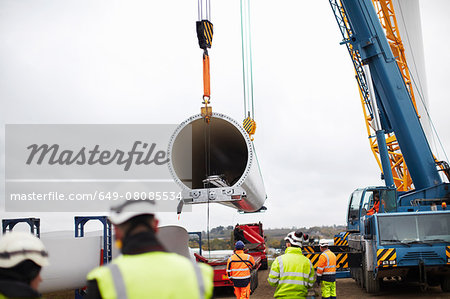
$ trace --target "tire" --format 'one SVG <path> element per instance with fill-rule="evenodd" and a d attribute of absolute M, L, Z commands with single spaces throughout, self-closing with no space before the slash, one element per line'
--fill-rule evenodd
<path fill-rule="evenodd" d="M 363 259 L 363 269 L 364 285 L 367 293 L 371 294 L 375 294 L 380 292 L 380 279 L 374 279 L 373 271 L 368 271 L 365 259 Z"/>
<path fill-rule="evenodd" d="M 445 276 L 442 280 L 441 284 L 441 288 L 443 292 L 450 292 L 450 276 Z"/>
<path fill-rule="evenodd" d="M 263 259 L 261 262 L 261 265 L 259 269 L 262 270 L 267 270 L 268 268 L 268 263 L 267 259 Z"/>
<path fill-rule="evenodd" d="M 362 261 L 362 266 L 359 271 L 360 285 L 361 288 L 365 289 L 365 285 L 366 285 L 365 281 L 366 265 L 365 258 L 363 258 Z"/>
<path fill-rule="evenodd" d="M 359 287 L 364 288 L 364 278 L 362 274 L 363 273 L 363 269 L 359 268 L 357 271 L 357 280 Z"/>
<path fill-rule="evenodd" d="M 255 290 L 257 288 L 259 284 L 258 277 L 258 271 L 255 271 Z"/>
<path fill-rule="evenodd" d="M 373 271 L 366 271 L 365 274 L 365 284 L 367 293 L 371 294 L 375 294 L 380 292 L 380 279 L 373 279 Z"/>
<path fill-rule="evenodd" d="M 359 268 L 352 270 L 353 272 L 354 279 L 358 286 L 361 287 L 363 286 L 361 286 L 362 284 L 360 275 L 361 269 Z"/>
<path fill-rule="evenodd" d="M 251 272 L 250 287 L 250 294 L 253 294 L 254 290 L 258 287 L 258 271 L 255 270 Z"/>
<path fill-rule="evenodd" d="M 427 277 L 427 281 L 428 285 L 432 287 L 436 287 L 440 285 L 440 281 L 439 277 L 431 276 L 429 277 Z"/>

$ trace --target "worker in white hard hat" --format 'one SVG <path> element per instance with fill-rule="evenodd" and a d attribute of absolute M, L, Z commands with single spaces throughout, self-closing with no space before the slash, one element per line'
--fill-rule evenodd
<path fill-rule="evenodd" d="M 336 297 L 336 256 L 328 247 L 328 242 L 322 239 L 319 243 L 321 253 L 317 266 L 317 281 L 320 285 L 323 299 L 328 299 L 326 298 L 335 299 Z"/>
<path fill-rule="evenodd" d="M 315 281 L 315 277 L 314 269 L 309 259 L 302 254 L 302 243 L 304 239 L 304 234 L 299 231 L 292 231 L 285 238 L 286 246 L 286 250 L 284 254 L 276 258 L 272 264 L 269 275 L 268 281 L 271 286 L 277 286 L 273 297 L 278 298 L 284 297 L 289 298 L 304 298 L 308 295 L 308 291 L 313 285 Z"/>
<path fill-rule="evenodd" d="M 169 298 L 176 299 L 212 298 L 213 286 L 213 270 L 209 265 L 196 263 L 187 258 L 177 254 L 167 252 L 155 235 L 158 229 L 158 219 L 154 216 L 158 208 L 157 201 L 151 200 L 124 201 L 112 206 L 109 218 L 115 229 L 116 244 L 121 250 L 122 254 L 107 265 L 95 269 L 88 274 L 87 298 L 126 298 L 130 299 L 153 298 L 164 299 Z"/>
<path fill-rule="evenodd" d="M 42 280 L 40 274 L 41 269 L 49 264 L 48 259 L 48 254 L 42 241 L 30 233 L 22 232 L 8 232 L 3 235 L 0 240 L 0 298 L 42 298 L 38 291 L 38 286 Z"/>

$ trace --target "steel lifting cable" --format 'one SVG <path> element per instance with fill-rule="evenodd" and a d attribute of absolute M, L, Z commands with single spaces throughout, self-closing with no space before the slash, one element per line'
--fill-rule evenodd
<path fill-rule="evenodd" d="M 251 38 L 250 15 L 250 0 L 240 0 L 241 24 L 242 53 L 243 69 L 243 78 L 244 100 L 244 117 L 243 126 L 253 141 L 252 135 L 255 133 L 256 127 L 256 123 L 254 120 L 254 111 L 253 88 L 252 59 Z"/>
<path fill-rule="evenodd" d="M 210 165 L 210 129 L 209 122 L 207 122 L 205 126 L 204 133 L 204 138 L 205 142 L 204 146 L 205 156 L 205 176 L 207 179 L 211 172 Z M 209 254 L 211 249 L 210 246 L 210 209 L 209 188 L 209 183 L 206 183 L 208 200 L 207 203 L 207 239 L 208 248 Z"/>
<path fill-rule="evenodd" d="M 254 109 L 253 86 L 252 57 L 251 31 L 250 10 L 250 0 L 240 0 L 241 26 L 242 53 L 243 69 L 244 106 L 244 116 L 243 127 L 249 135 L 252 141 L 254 140 L 253 136 L 256 130 L 256 126 Z M 258 165 L 259 170 L 259 161 L 255 151 L 255 160 Z"/>
<path fill-rule="evenodd" d="M 199 46 L 203 51 L 203 99 L 202 104 L 204 105 L 201 109 L 201 114 L 205 121 L 206 125 L 204 131 L 204 138 L 205 142 L 204 146 L 205 154 L 205 178 L 208 178 L 211 172 L 210 167 L 210 126 L 209 126 L 212 114 L 212 108 L 209 106 L 211 94 L 210 87 L 210 64 L 208 48 L 211 48 L 213 35 L 213 25 L 211 22 L 211 8 L 209 0 L 205 0 L 205 6 L 203 6 L 203 0 L 198 0 L 198 20 L 196 23 L 197 39 L 198 37 Z M 209 197 L 209 183 L 206 184 L 208 196 L 207 207 L 207 236 L 208 250 L 210 253 L 210 220 Z M 203 13 L 205 10 L 205 18 L 203 18 Z"/>

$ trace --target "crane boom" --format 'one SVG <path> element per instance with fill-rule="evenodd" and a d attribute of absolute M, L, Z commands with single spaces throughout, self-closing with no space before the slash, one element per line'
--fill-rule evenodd
<path fill-rule="evenodd" d="M 402 67 L 398 65 L 386 35 L 394 35 L 392 30 L 384 30 L 381 23 L 391 21 L 387 14 L 378 15 L 371 0 L 329 0 L 344 38 L 343 43 L 347 45 L 354 64 L 366 114 L 366 119 L 372 130 L 376 132 L 376 144 L 385 178 L 386 186 L 360 188 L 354 191 L 350 197 L 347 216 L 348 247 L 350 252 L 354 254 L 351 269 L 352 277 L 370 293 L 379 292 L 382 279 L 397 276 L 403 278 L 415 278 L 423 287 L 440 280 L 443 292 L 450 292 L 450 271 L 447 255 L 450 239 L 450 211 L 446 211 L 446 204 L 450 199 L 450 183 L 443 183 L 437 169 L 438 164 L 434 157 L 418 116 Z M 400 193 L 393 187 L 394 175 L 389 175 L 395 156 L 391 147 L 394 141 L 398 143 L 398 150 L 407 166 L 415 189 Z M 426 254 L 431 254 L 441 260 L 427 260 L 422 257 Z M 422 274 L 414 277 L 418 270 Z M 430 270 L 432 265 L 437 271 Z"/>
<path fill-rule="evenodd" d="M 434 158 L 420 123 L 409 93 L 385 35 L 371 1 L 351 1 L 341 0 L 342 8 L 345 14 L 343 19 L 347 20 L 350 28 L 350 35 L 347 41 L 358 54 L 362 63 L 369 65 L 375 90 L 376 98 L 383 127 L 386 132 L 395 132 L 398 143 L 408 167 L 411 177 L 416 189 L 423 189 L 441 184 L 442 181 L 437 170 Z"/>
<path fill-rule="evenodd" d="M 417 114 L 418 114 L 414 92 L 411 82 L 411 76 L 406 59 L 405 51 L 402 40 L 400 35 L 399 28 L 393 6 L 392 0 L 372 0 L 376 13 L 397 63 Z M 353 49 L 352 44 L 348 42 L 346 44 L 354 65 L 358 84 L 367 132 L 369 137 L 370 147 L 379 166 L 383 170 L 382 163 L 380 159 L 382 150 L 378 142 L 379 138 L 376 138 L 377 131 L 374 124 L 376 117 L 373 113 L 373 110 L 366 80 L 366 75 L 362 67 L 361 57 L 356 49 Z M 395 134 L 387 123 L 385 126 L 385 141 L 389 157 L 389 162 L 395 186 L 400 191 L 406 191 L 414 189 L 413 183 Z M 346 15 L 340 2 L 336 0 L 329 0 L 342 33 L 344 40 L 348 41 L 352 32 Z"/>

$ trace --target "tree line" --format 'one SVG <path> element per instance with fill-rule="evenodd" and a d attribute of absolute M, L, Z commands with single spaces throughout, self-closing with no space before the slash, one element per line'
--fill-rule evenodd
<path fill-rule="evenodd" d="M 297 228 L 297 227 L 286 228 L 264 229 L 264 233 L 266 240 L 266 246 L 273 248 L 284 248 L 284 237 L 291 231 L 300 230 L 314 239 L 331 239 L 335 237 L 333 236 L 347 229 L 344 225 L 334 225 L 332 226 L 316 226 L 308 228 L 304 227 Z M 208 233 L 204 231 L 202 233 L 202 250 L 222 250 L 233 249 L 233 233 L 234 227 L 230 225 L 228 226 L 218 226 L 211 229 L 209 233 L 209 242 L 208 239 Z M 190 236 L 189 245 L 192 248 L 198 248 L 199 246 L 197 236 Z"/>

